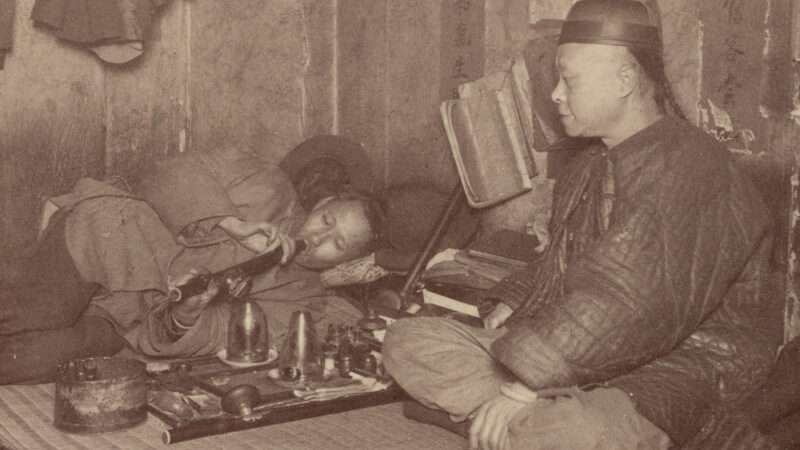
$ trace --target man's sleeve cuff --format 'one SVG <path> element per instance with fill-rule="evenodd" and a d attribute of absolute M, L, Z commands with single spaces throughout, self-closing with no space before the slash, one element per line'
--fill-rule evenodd
<path fill-rule="evenodd" d="M 529 388 L 533 390 L 574 385 L 577 381 L 567 364 L 556 349 L 544 341 L 529 327 L 523 326 L 514 327 L 492 344 L 492 349 L 494 356 Z"/>

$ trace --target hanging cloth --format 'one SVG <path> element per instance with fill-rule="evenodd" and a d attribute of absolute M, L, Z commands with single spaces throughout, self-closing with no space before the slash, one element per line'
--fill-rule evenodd
<path fill-rule="evenodd" d="M 47 26 L 58 38 L 75 43 L 84 45 L 96 43 L 107 40 L 119 39 L 123 37 L 123 27 L 119 2 L 114 0 L 37 0 L 34 5 L 31 17 L 37 25 Z"/>
<path fill-rule="evenodd" d="M 0 0 L 0 69 L 3 69 L 6 54 L 11 51 L 13 40 L 13 28 L 15 4 L 14 0 Z"/>
<path fill-rule="evenodd" d="M 106 62 L 118 64 L 128 62 L 142 54 L 144 50 L 144 39 L 158 9 L 170 0 L 36 0 L 31 16 L 35 23 L 48 29 L 59 38 L 86 47 Z"/>

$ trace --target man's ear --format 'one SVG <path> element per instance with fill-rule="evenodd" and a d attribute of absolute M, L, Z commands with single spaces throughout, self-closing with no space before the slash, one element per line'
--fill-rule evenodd
<path fill-rule="evenodd" d="M 617 81 L 619 84 L 619 92 L 620 98 L 628 97 L 638 89 L 640 81 L 638 65 L 628 62 L 623 62 L 620 66 L 617 72 Z"/>
<path fill-rule="evenodd" d="M 317 209 L 335 200 L 337 198 L 334 196 L 328 196 L 321 199 L 316 203 L 312 209 L 312 211 Z"/>

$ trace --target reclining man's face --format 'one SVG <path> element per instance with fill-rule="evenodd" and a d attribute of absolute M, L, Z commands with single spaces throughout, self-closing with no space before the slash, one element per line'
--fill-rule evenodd
<path fill-rule="evenodd" d="M 364 250 L 371 239 L 372 232 L 361 202 L 356 200 L 340 200 L 328 198 L 319 202 L 309 214 L 307 220 L 297 234 L 296 239 L 305 239 L 309 248 L 295 256 L 294 261 L 302 266 L 313 269 L 323 269 L 332 267 L 342 262 L 363 256 Z"/>

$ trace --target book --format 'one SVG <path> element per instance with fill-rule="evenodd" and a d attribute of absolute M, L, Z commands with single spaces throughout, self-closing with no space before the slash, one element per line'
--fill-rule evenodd
<path fill-rule="evenodd" d="M 459 99 L 445 100 L 441 105 L 440 112 L 450 147 L 467 201 L 472 208 L 488 207 L 526 192 L 532 188 L 531 177 L 537 172 L 531 156 L 532 144 L 527 141 L 534 134 L 526 129 L 531 126 L 529 118 L 520 116 L 520 107 L 529 108 L 530 103 L 514 98 L 527 95 L 527 88 L 519 83 L 528 82 L 519 62 L 514 70 L 496 72 L 473 82 L 462 84 L 459 88 Z"/>
<path fill-rule="evenodd" d="M 530 260 L 536 257 L 535 248 L 539 241 L 533 236 L 510 230 L 499 230 L 488 235 L 481 237 L 468 248 L 463 250 L 453 249 L 442 250 L 429 260 L 424 271 L 421 275 L 422 282 L 439 282 L 453 284 L 474 289 L 485 290 L 490 289 L 498 282 L 508 277 L 513 273 L 527 268 Z"/>
<path fill-rule="evenodd" d="M 481 252 L 477 252 L 470 250 L 461 250 L 454 253 L 453 259 L 444 260 L 430 265 L 421 276 L 421 280 L 448 283 L 475 289 L 488 289 L 514 272 L 525 267 L 525 263 L 515 261 L 513 265 L 503 261 L 505 258 Z"/>
<path fill-rule="evenodd" d="M 542 243 L 539 239 L 537 235 L 527 232 L 506 229 L 502 229 L 484 235 L 475 240 L 469 247 L 468 252 L 472 252 L 478 254 L 484 253 L 502 257 L 515 261 L 512 265 L 520 266 L 525 265 L 536 259 L 540 252 L 540 247 Z"/>
<path fill-rule="evenodd" d="M 423 302 L 426 304 L 432 304 L 442 308 L 476 318 L 480 318 L 479 304 L 482 302 L 481 290 L 455 284 L 434 282 L 429 282 L 424 285 L 422 292 Z"/>

